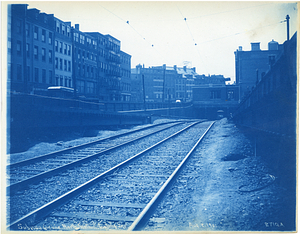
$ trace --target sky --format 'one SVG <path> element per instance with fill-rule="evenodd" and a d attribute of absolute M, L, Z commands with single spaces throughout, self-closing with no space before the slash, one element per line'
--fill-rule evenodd
<path fill-rule="evenodd" d="M 125 1 L 118 2 L 114 1 L 95 1 L 87 2 L 77 1 L 73 2 L 47 1 L 22 2 L 29 4 L 29 8 L 36 8 L 46 13 L 51 14 L 64 21 L 70 21 L 72 25 L 79 24 L 82 32 L 99 32 L 103 34 L 109 34 L 121 41 L 121 50 L 131 55 L 131 68 L 143 63 L 146 67 L 166 65 L 171 66 L 181 66 L 196 67 L 197 74 L 214 75 L 223 75 L 234 81 L 235 77 L 234 51 L 241 45 L 245 51 L 251 50 L 251 42 L 260 42 L 261 49 L 266 50 L 269 42 L 273 39 L 281 44 L 286 40 L 287 36 L 285 19 L 286 15 L 290 15 L 290 38 L 296 32 L 298 25 L 297 6 L 296 2 L 288 2 L 268 1 L 264 2 L 254 1 L 250 2 L 240 1 L 229 2 L 177 1 L 137 1 L 133 2 Z"/>

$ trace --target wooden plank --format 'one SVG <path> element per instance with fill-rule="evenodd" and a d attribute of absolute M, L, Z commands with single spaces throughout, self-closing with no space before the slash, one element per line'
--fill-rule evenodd
<path fill-rule="evenodd" d="M 138 176 L 143 177 L 165 177 L 167 178 L 171 175 L 159 175 L 145 174 L 133 174 L 135 175 L 131 174 L 130 177 L 140 177 Z M 128 174 L 118 174 L 118 176 L 128 176 Z"/>
<path fill-rule="evenodd" d="M 108 193 L 115 194 L 121 194 L 129 195 L 132 196 L 130 195 L 137 196 L 141 194 L 139 193 L 138 193 L 130 191 L 114 190 L 101 190 L 102 193 L 105 193 L 110 194 Z M 146 194 L 152 197 L 157 193 L 150 193 L 146 192 Z M 150 186 L 146 187 L 149 188 L 150 188 Z M 153 187 L 152 185 L 151 188 Z M 161 187 L 160 185 L 159 188 Z"/>
<path fill-rule="evenodd" d="M 143 209 L 146 205 L 147 204 L 135 204 L 119 203 L 103 202 L 99 202 L 83 201 L 75 201 L 74 203 L 77 205 L 94 206 L 105 206 L 118 207 L 135 208 L 139 208 Z"/>
<path fill-rule="evenodd" d="M 55 213 L 51 213 L 50 216 L 61 217 L 77 218 L 88 219 L 106 220 L 115 221 L 126 221 L 133 222 L 136 218 L 137 217 L 123 216 L 117 216 L 98 214 L 91 214 L 83 212 L 70 213 L 64 212 L 53 212 Z"/>

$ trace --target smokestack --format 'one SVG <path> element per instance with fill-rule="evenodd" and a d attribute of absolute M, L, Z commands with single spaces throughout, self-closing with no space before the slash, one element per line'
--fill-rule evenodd
<path fill-rule="evenodd" d="M 290 19 L 289 15 L 286 16 L 287 26 L 287 39 L 289 42 L 289 19 Z"/>

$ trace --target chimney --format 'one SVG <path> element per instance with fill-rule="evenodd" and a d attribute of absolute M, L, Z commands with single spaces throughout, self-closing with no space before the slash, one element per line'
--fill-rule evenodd
<path fill-rule="evenodd" d="M 239 46 L 238 51 L 242 51 L 242 46 Z"/>
<path fill-rule="evenodd" d="M 183 66 L 183 69 L 186 73 L 186 66 Z"/>
<path fill-rule="evenodd" d="M 256 42 L 258 43 L 251 43 L 251 51 L 259 51 L 260 49 L 260 42 Z"/>
<path fill-rule="evenodd" d="M 196 68 L 194 67 L 191 69 L 195 72 L 196 72 Z"/>
<path fill-rule="evenodd" d="M 177 65 L 174 65 L 174 70 L 177 71 Z"/>
<path fill-rule="evenodd" d="M 75 24 L 75 29 L 78 30 L 79 30 L 79 24 Z"/>

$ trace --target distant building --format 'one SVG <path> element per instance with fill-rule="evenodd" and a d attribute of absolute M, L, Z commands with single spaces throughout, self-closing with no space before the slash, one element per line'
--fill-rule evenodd
<path fill-rule="evenodd" d="M 271 67 L 280 54 L 282 54 L 282 45 L 280 45 L 273 40 L 268 43 L 268 50 L 260 50 L 260 43 L 251 43 L 251 51 L 243 51 L 241 46 L 235 52 L 235 65 L 236 79 L 236 83 L 239 87 L 240 97 L 242 98 L 249 93 L 252 89 L 261 79 L 264 75 Z"/>
<path fill-rule="evenodd" d="M 121 42 L 110 35 L 103 35 L 98 32 L 83 32 L 79 30 L 79 24 L 75 24 L 75 28 L 71 26 L 71 22 L 65 22 L 57 18 L 52 14 L 41 13 L 38 9 L 28 9 L 28 4 L 13 4 L 8 6 L 8 62 L 7 66 L 8 90 L 17 92 L 45 94 L 49 86 L 61 86 L 74 89 L 74 97 L 87 98 L 91 100 L 96 99 L 103 101 L 129 101 L 131 96 L 130 91 L 130 83 L 131 55 L 121 51 L 120 48 Z"/>
<path fill-rule="evenodd" d="M 54 40 L 55 62 L 55 82 L 53 82 L 53 85 L 60 86 L 68 87 L 73 88 L 72 69 L 73 71 L 72 64 L 72 45 L 71 22 L 64 22 L 57 18 L 54 18 L 55 24 Z M 49 61 L 51 56 L 53 60 L 53 54 L 52 56 L 49 50 Z"/>
<path fill-rule="evenodd" d="M 120 51 L 120 57 L 121 61 L 120 66 L 120 81 L 121 101 L 125 101 L 127 102 L 131 100 L 131 55 L 128 54 L 122 51 Z"/>
<path fill-rule="evenodd" d="M 132 101 L 139 102 L 145 100 L 145 102 L 174 102 L 178 99 L 181 99 L 183 101 L 190 101 L 192 97 L 192 87 L 194 84 L 194 80 L 196 77 L 195 68 L 189 68 L 185 67 L 181 68 L 177 67 L 178 66 L 169 67 L 164 64 L 163 66 L 155 66 L 147 68 L 141 65 L 137 65 L 135 69 L 131 69 L 131 81 Z"/>
<path fill-rule="evenodd" d="M 55 84 L 54 77 L 55 72 L 54 69 L 54 16 L 44 13 L 40 13 L 40 11 L 36 9 L 27 9 L 28 4 L 15 4 L 9 6 L 8 33 L 8 87 L 12 91 L 28 93 L 32 93 L 38 90 L 42 90 L 47 89 L 48 86 Z"/>
<path fill-rule="evenodd" d="M 76 24 L 74 28 L 72 26 L 73 46 L 73 77 L 74 87 L 76 91 L 78 96 L 82 96 L 90 98 L 96 98 L 98 94 L 97 91 L 97 81 L 98 83 L 97 74 L 97 56 L 98 58 L 97 49 L 97 44 L 95 43 L 95 39 L 91 36 L 79 30 L 79 24 Z"/>

